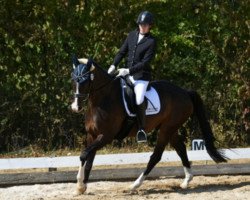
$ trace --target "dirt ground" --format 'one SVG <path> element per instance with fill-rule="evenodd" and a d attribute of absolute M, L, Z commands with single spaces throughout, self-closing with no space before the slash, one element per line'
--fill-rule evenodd
<path fill-rule="evenodd" d="M 116 182 L 112 181 L 93 182 L 88 184 L 88 188 L 86 194 L 76 196 L 75 191 L 76 184 L 72 183 L 41 185 L 21 186 L 17 186 L 6 188 L 0 188 L 0 200 L 78 200 L 82 199 L 93 200 L 112 200 L 110 199 L 123 200 L 154 199 L 161 200 L 165 199 L 178 200 L 186 199 L 184 200 L 226 200 L 230 199 L 237 200 L 250 200 L 250 175 L 240 175 L 236 176 L 196 176 L 190 184 L 189 188 L 184 190 L 179 187 L 179 185 L 183 180 L 179 178 L 163 178 L 156 180 L 146 180 L 141 187 L 136 192 L 131 192 L 127 189 L 132 182 Z"/>

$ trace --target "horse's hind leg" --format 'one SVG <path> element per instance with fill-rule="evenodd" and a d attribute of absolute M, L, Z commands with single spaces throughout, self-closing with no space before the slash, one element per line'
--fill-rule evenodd
<path fill-rule="evenodd" d="M 184 169 L 185 174 L 185 178 L 183 182 L 180 186 L 181 188 L 186 189 L 188 186 L 189 182 L 193 179 L 193 175 L 191 171 L 191 168 L 190 163 L 188 159 L 186 148 L 186 146 L 184 142 L 184 140 L 180 135 L 176 134 L 176 137 L 172 137 L 170 143 L 174 148 L 181 159 Z"/>
<path fill-rule="evenodd" d="M 134 190 L 140 187 L 147 176 L 158 162 L 161 160 L 162 155 L 165 148 L 165 145 L 159 146 L 161 145 L 157 146 L 156 146 L 153 153 L 150 158 L 150 160 L 145 171 L 141 174 L 137 180 L 130 186 L 130 190 Z"/>

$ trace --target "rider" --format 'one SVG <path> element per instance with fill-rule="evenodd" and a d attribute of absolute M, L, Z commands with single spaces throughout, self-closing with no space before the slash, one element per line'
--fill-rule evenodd
<path fill-rule="evenodd" d="M 115 57 L 112 65 L 109 68 L 107 72 L 111 74 L 114 73 L 116 68 L 123 58 L 127 55 L 127 67 L 118 69 L 118 76 L 125 76 L 129 75 L 129 79 L 130 79 L 134 86 L 134 90 L 136 97 L 136 111 L 138 124 L 137 141 L 140 142 L 147 142 L 147 136 L 144 129 L 145 127 L 145 111 L 146 107 L 144 102 L 144 98 L 151 76 L 150 61 L 155 57 L 156 42 L 155 38 L 151 35 L 150 30 L 153 24 L 153 16 L 149 11 L 144 11 L 139 14 L 137 21 L 138 28 L 135 30 L 129 33 L 125 41 L 121 47 L 118 53 Z"/>

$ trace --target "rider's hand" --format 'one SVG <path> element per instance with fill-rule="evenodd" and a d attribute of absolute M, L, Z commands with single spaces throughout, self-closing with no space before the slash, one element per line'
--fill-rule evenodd
<path fill-rule="evenodd" d="M 111 65 L 108 70 L 108 74 L 113 74 L 115 71 L 115 66 L 113 65 Z"/>
<path fill-rule="evenodd" d="M 121 76 L 125 76 L 129 74 L 129 69 L 125 68 L 120 68 L 119 70 L 118 68 L 118 73 L 117 77 Z"/>

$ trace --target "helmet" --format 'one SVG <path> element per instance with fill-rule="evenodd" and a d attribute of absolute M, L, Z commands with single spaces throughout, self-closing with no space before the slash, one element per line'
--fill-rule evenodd
<path fill-rule="evenodd" d="M 147 24 L 152 25 L 153 23 L 153 16 L 150 12 L 146 11 L 144 11 L 140 13 L 138 17 L 136 22 L 138 23 L 136 24 Z"/>

